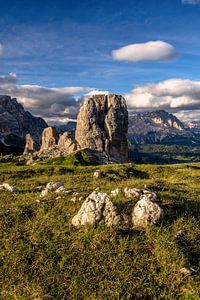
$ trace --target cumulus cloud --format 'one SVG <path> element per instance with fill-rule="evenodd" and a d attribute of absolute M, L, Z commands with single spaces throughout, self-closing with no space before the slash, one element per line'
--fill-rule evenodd
<path fill-rule="evenodd" d="M 148 41 L 150 42 L 135 44 L 131 44 L 112 51 L 112 56 L 114 60 L 130 61 L 134 62 L 141 61 L 157 61 L 170 60 L 176 58 L 178 54 L 177 53 L 175 48 L 170 44 L 163 41 Z"/>
<path fill-rule="evenodd" d="M 182 3 L 188 5 L 195 5 L 200 4 L 200 0 L 182 0 Z"/>
<path fill-rule="evenodd" d="M 85 87 L 75 87 L 53 88 L 47 88 L 37 85 L 21 85 L 17 83 L 17 77 L 15 73 L 10 73 L 9 75 L 0 77 L 0 94 L 6 94 L 17 98 L 19 102 L 23 104 L 24 107 L 35 115 L 40 116 L 46 119 L 54 119 L 58 121 L 62 122 L 62 119 L 75 119 L 80 107 L 81 99 L 74 96 L 74 94 L 81 93 L 85 93 L 89 91 L 93 90 L 93 88 Z"/>
<path fill-rule="evenodd" d="M 0 56 L 4 54 L 4 48 L 2 44 L 0 42 Z"/>
<path fill-rule="evenodd" d="M 96 90 L 93 90 L 83 96 L 87 96 L 86 97 L 88 96 L 97 95 L 108 95 L 109 93 L 109 91 L 105 91 L 94 89 Z"/>
<path fill-rule="evenodd" d="M 145 110 L 164 109 L 178 111 L 183 111 L 196 110 L 200 109 L 200 81 L 195 81 L 184 79 L 175 79 L 177 78 L 163 81 L 158 83 L 141 85 L 137 86 L 129 93 L 125 95 L 128 107 L 131 109 Z"/>

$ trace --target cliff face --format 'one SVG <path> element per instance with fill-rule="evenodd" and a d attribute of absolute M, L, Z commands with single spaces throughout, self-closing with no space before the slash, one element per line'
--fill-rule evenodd
<path fill-rule="evenodd" d="M 129 117 L 129 138 L 132 143 L 139 144 L 145 144 L 164 143 L 168 144 L 184 143 L 189 144 L 191 141 L 193 144 L 197 142 L 194 138 L 193 133 L 185 127 L 183 123 L 175 116 L 165 111 L 161 110 L 162 111 L 157 111 L 141 113 L 134 114 Z"/>
<path fill-rule="evenodd" d="M 105 152 L 108 156 L 112 157 L 121 162 L 126 162 L 128 158 L 127 132 L 128 130 L 128 114 L 125 99 L 121 96 L 109 94 L 107 95 L 95 95 L 91 96 L 85 100 L 80 110 L 77 120 L 77 124 L 75 138 L 81 149 L 82 148 L 89 148 L 101 152 Z"/>
<path fill-rule="evenodd" d="M 43 129 L 47 127 L 46 122 L 42 118 L 38 118 L 33 116 L 29 112 L 25 111 L 22 105 L 18 103 L 16 99 L 9 96 L 4 95 L 0 95 L 0 152 L 7 153 L 11 152 L 12 153 L 21 154 L 24 148 L 26 139 L 26 134 L 30 134 L 38 146 L 40 145 L 40 141 Z"/>

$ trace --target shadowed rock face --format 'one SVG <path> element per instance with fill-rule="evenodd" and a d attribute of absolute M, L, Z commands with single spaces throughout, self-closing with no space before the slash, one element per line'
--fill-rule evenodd
<path fill-rule="evenodd" d="M 1 151 L 6 154 L 13 153 L 22 154 L 24 149 L 26 138 L 26 134 L 30 134 L 36 143 L 36 144 L 40 145 L 40 140 L 42 133 L 43 129 L 47 127 L 46 123 L 43 119 L 32 116 L 29 112 L 25 111 L 22 105 L 18 103 L 16 99 L 9 96 L 4 95 L 0 95 L 0 153 Z"/>
<path fill-rule="evenodd" d="M 112 157 L 120 162 L 126 162 L 128 158 L 127 132 L 128 130 L 128 114 L 125 99 L 121 96 L 110 94 L 108 95 L 96 95 L 92 96 L 86 100 L 80 110 L 77 121 L 76 135 L 75 137 L 77 141 L 81 148 L 88 148 L 102 152 L 105 152 L 108 156 Z"/>

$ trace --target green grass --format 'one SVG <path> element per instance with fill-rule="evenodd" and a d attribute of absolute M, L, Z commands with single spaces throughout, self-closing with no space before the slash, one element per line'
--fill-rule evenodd
<path fill-rule="evenodd" d="M 17 186 L 19 191 L 14 194 L 2 190 L 0 196 L 1 248 L 0 252 L 1 280 L 1 299 L 11 300 L 55 299 L 78 299 L 90 300 L 113 299 L 170 299 L 178 299 L 195 300 L 200 299 L 200 262 L 199 258 L 200 248 L 200 164 L 178 165 L 135 165 L 79 166 L 73 163 L 67 163 L 61 159 L 51 161 L 44 165 L 26 166 L 18 166 L 13 163 L 0 164 L 0 183 L 7 182 Z M 71 219 L 78 211 L 83 201 L 74 203 L 70 201 L 73 195 L 66 195 L 59 199 L 52 193 L 38 204 L 36 201 L 39 197 L 38 186 L 45 186 L 48 181 L 63 181 L 66 187 L 80 192 L 84 198 L 97 187 L 109 193 L 115 188 L 134 187 L 141 188 L 146 184 L 157 192 L 166 216 L 159 226 L 150 227 L 144 230 L 132 227 L 130 222 L 117 227 L 108 228 L 103 225 L 97 226 L 88 226 L 77 229 L 71 225 Z M 119 197 L 112 199 L 120 213 L 129 215 L 137 199 L 126 200 L 122 192 Z M 198 271 L 191 276 L 186 277 L 179 272 L 180 267 L 195 267 Z M 186 241 L 179 242 L 173 237 L 180 228 L 187 231 Z M 96 169 L 105 172 L 105 178 L 95 179 L 93 173 Z"/>

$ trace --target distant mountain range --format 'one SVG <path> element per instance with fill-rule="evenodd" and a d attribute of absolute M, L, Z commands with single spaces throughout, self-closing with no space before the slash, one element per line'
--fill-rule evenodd
<path fill-rule="evenodd" d="M 163 110 L 149 112 L 141 113 L 137 113 L 129 116 L 129 140 L 131 144 L 152 144 L 175 145 L 200 146 L 200 122 L 190 122 L 189 124 L 185 124 L 182 122 L 175 116 Z"/>
<path fill-rule="evenodd" d="M 200 146 L 200 122 L 195 121 L 185 124 L 182 122 L 175 116 L 163 110 L 158 110 L 158 111 L 130 114 L 129 117 L 129 131 L 128 136 L 130 145 L 158 144 L 165 145 L 175 145 L 196 146 Z M 29 112 L 24 110 L 23 106 L 17 102 L 15 98 L 12 99 L 10 96 L 0 95 L 0 153 L 7 154 L 7 153 L 22 154 L 25 144 L 25 137 L 28 132 L 31 135 L 39 146 L 42 132 L 48 125 L 43 119 L 32 116 Z M 76 127 L 76 122 L 71 121 L 66 124 L 60 126 L 56 126 L 58 133 L 62 133 L 66 131 L 74 131 Z"/>

